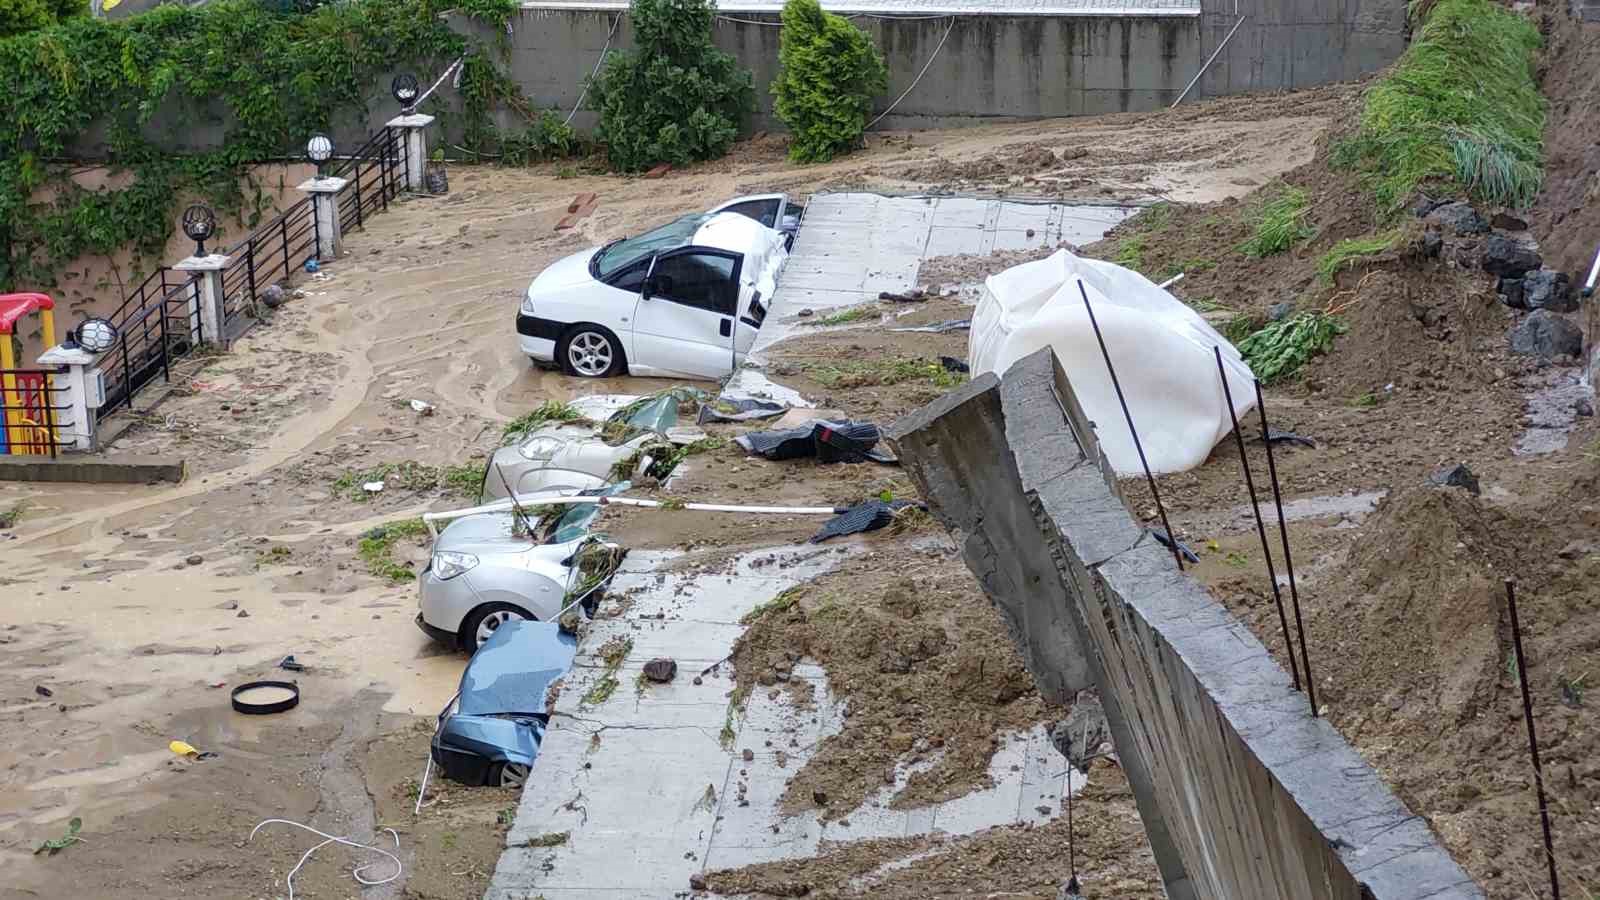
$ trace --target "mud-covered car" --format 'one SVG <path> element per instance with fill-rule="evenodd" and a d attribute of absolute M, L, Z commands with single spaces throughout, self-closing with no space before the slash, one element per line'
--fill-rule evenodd
<path fill-rule="evenodd" d="M 469 785 L 522 786 L 537 754 L 549 720 L 546 699 L 550 685 L 569 671 L 577 650 L 576 637 L 553 623 L 513 620 L 496 630 L 472 657 L 463 674 L 458 692 L 439 715 L 431 743 L 432 759 L 447 778 Z"/>

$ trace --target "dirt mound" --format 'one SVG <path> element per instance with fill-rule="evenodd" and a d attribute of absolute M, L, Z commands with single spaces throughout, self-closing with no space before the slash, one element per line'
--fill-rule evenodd
<path fill-rule="evenodd" d="M 1540 68 L 1541 89 L 1550 102 L 1545 132 L 1546 169 L 1544 186 L 1531 220 L 1548 265 L 1569 272 L 1577 280 L 1586 276 L 1600 233 L 1600 159 L 1600 144 L 1594 140 L 1595 101 L 1600 100 L 1600 25 L 1584 25 L 1573 19 L 1559 3 L 1544 10 L 1541 26 L 1548 42 Z"/>
<path fill-rule="evenodd" d="M 781 806 L 790 813 L 820 807 L 824 819 L 844 816 L 884 785 L 894 782 L 896 763 L 925 762 L 892 801 L 896 808 L 916 807 L 950 799 L 990 785 L 987 768 L 1005 732 L 1027 729 L 1046 720 L 1045 709 L 999 618 L 959 559 L 933 550 L 932 555 L 900 544 L 850 561 L 836 571 L 792 591 L 755 612 L 733 655 L 740 694 L 786 686 L 803 703 L 812 702 L 807 685 L 789 678 L 795 665 L 810 659 L 824 666 L 832 693 L 849 709 L 841 732 L 824 740 L 817 753 L 788 785 Z"/>
<path fill-rule="evenodd" d="M 991 182 L 1013 176 L 1032 176 L 1055 171 L 1070 161 L 1082 159 L 1090 154 L 1081 146 L 1065 146 L 1058 150 L 1039 141 L 1003 148 L 974 160 L 960 161 L 942 159 L 908 170 L 903 177 L 928 184 L 945 184 L 957 182 Z"/>

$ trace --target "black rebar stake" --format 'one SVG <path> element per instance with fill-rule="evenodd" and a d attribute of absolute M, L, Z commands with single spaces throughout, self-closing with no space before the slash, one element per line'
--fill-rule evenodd
<path fill-rule="evenodd" d="M 1184 568 L 1178 538 L 1170 525 L 1154 478 L 1152 474 L 1127 403 L 1102 334 L 1094 315 L 1083 281 L 1079 279 L 1078 284 L 1092 328 L 1094 332 L 1116 394 L 1160 517 L 1163 528 L 1167 535 L 1178 570 L 1182 572 Z"/>
<path fill-rule="evenodd" d="M 1231 392 L 1219 347 L 1214 347 L 1214 353 L 1237 446 L 1239 453 L 1252 511 L 1254 515 L 1283 635 L 1286 650 L 1289 656 L 1294 689 L 1301 690 L 1301 681 L 1294 645 L 1289 627 L 1280 589 L 1277 582 L 1271 553 L 1259 507 L 1247 455 L 1232 401 Z"/>
<path fill-rule="evenodd" d="M 1540 816 L 1543 830 L 1544 848 L 1549 870 L 1552 900 L 1560 900 L 1560 893 L 1557 869 L 1553 853 L 1553 841 L 1543 779 L 1530 694 L 1529 690 L 1513 581 L 1508 578 L 1505 582 L 1508 608 L 1510 615 L 1517 666 L 1534 775 Z"/>
<path fill-rule="evenodd" d="M 1262 439 L 1265 446 L 1284 557 L 1284 562 L 1288 577 L 1300 652 L 1301 663 L 1304 668 L 1305 682 L 1313 718 L 1318 716 L 1318 707 L 1315 694 L 1314 679 L 1311 669 L 1292 558 L 1279 481 L 1276 473 L 1275 460 L 1266 414 L 1261 382 L 1255 378 L 1254 385 L 1262 430 Z"/>
<path fill-rule="evenodd" d="M 1074 768 L 1069 759 L 1066 781 L 1066 793 L 1069 833 L 1069 864 L 1070 878 L 1067 887 L 1069 894 L 1077 894 L 1082 892 L 1077 878 L 1075 852 L 1075 828 L 1073 822 L 1073 795 L 1072 776 Z"/>

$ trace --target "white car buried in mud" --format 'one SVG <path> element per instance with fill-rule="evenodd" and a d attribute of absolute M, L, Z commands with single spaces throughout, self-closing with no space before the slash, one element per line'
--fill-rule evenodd
<path fill-rule="evenodd" d="M 537 363 L 556 363 L 569 373 L 584 377 L 606 377 L 624 374 L 717 380 L 738 369 L 764 319 L 787 255 L 794 218 L 784 194 L 737 198 L 709 212 L 685 216 L 643 234 L 573 254 L 544 269 L 529 286 L 516 319 L 520 349 Z"/>

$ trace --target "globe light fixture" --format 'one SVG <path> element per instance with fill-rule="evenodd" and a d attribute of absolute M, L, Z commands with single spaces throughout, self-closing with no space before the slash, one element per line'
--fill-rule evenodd
<path fill-rule="evenodd" d="M 214 212 L 204 205 L 196 204 L 187 208 L 182 216 L 181 227 L 185 235 L 196 242 L 195 256 L 203 257 L 207 255 L 203 242 L 212 236 L 216 228 L 216 218 Z"/>
<path fill-rule="evenodd" d="M 312 134 L 307 144 L 306 151 L 308 159 L 317 166 L 319 179 L 324 177 L 323 170 L 324 164 L 332 158 L 334 151 L 334 144 L 328 136 L 320 133 Z"/>
<path fill-rule="evenodd" d="M 80 323 L 75 330 L 75 341 L 82 349 L 95 353 L 101 353 L 110 350 L 117 342 L 118 332 L 115 326 L 107 319 L 93 316 Z"/>
<path fill-rule="evenodd" d="M 416 103 L 420 92 L 419 84 L 415 76 L 409 73 L 402 73 L 395 76 L 391 84 L 391 90 L 394 97 L 404 112 L 410 112 Z"/>

